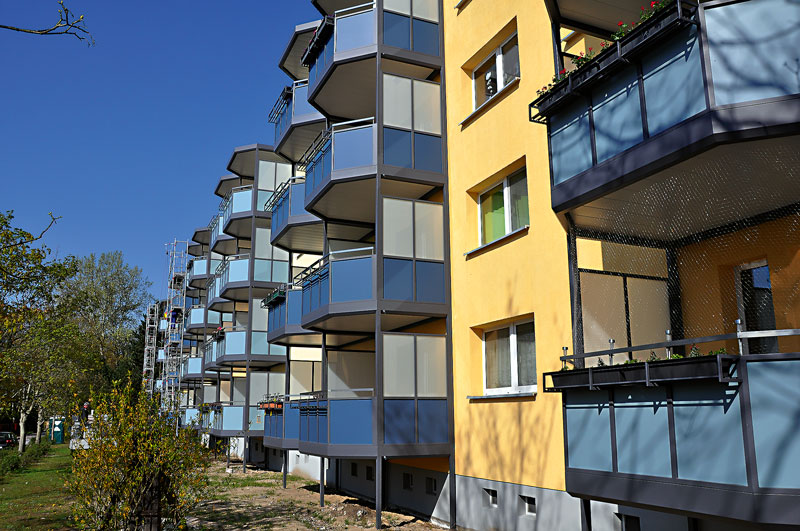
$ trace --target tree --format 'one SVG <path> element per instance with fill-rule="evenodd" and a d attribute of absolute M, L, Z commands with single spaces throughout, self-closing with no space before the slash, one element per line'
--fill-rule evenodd
<path fill-rule="evenodd" d="M 29 34 L 40 35 L 70 35 L 81 41 L 85 42 L 90 46 L 94 44 L 94 40 L 87 28 L 84 21 L 84 15 L 80 15 L 76 17 L 72 11 L 68 9 L 63 0 L 60 0 L 58 12 L 59 16 L 59 20 L 51 26 L 38 29 L 26 28 L 0 24 L 0 29 L 5 29 Z"/>
<path fill-rule="evenodd" d="M 161 516 L 176 525 L 182 524 L 187 514 L 201 500 L 207 486 L 208 451 L 200 444 L 198 434 L 192 427 L 176 430 L 174 420 L 158 410 L 158 402 L 141 389 L 136 388 L 132 378 L 128 378 L 124 385 L 117 381 L 109 393 L 97 395 L 93 398 L 94 420 L 87 428 L 87 448 L 75 452 L 73 463 L 73 473 L 68 482 L 68 487 L 77 499 L 73 507 L 74 523 L 80 529 L 139 529 L 148 519 L 157 524 L 153 528 L 159 528 Z"/>
<path fill-rule="evenodd" d="M 139 373 L 141 369 L 141 362 L 135 367 L 141 353 L 136 350 L 140 347 L 135 341 L 135 329 L 139 324 L 151 298 L 148 292 L 151 283 L 145 279 L 140 269 L 126 264 L 121 251 L 115 251 L 97 256 L 92 254 L 77 261 L 77 273 L 67 282 L 66 291 L 74 318 L 84 338 L 84 348 L 91 358 L 89 362 L 94 372 L 94 384 L 107 391 L 115 380 L 127 377 L 128 371 Z"/>

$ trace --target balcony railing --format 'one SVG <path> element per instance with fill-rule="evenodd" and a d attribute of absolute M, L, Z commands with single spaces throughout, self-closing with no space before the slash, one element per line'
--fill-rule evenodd
<path fill-rule="evenodd" d="M 223 201 L 221 208 L 223 212 L 223 226 L 227 225 L 231 217 L 235 214 L 243 212 L 249 212 L 252 208 L 252 201 L 253 185 L 245 185 L 247 186 L 234 187 Z"/>
<path fill-rule="evenodd" d="M 267 331 L 254 331 L 248 332 L 246 327 L 235 327 L 220 334 L 221 337 L 217 344 L 215 352 L 217 359 L 223 356 L 243 356 L 247 354 L 247 338 L 250 333 L 250 350 L 249 354 L 252 356 L 285 355 L 286 352 L 285 347 L 278 345 L 270 345 L 267 340 Z"/>
<path fill-rule="evenodd" d="M 309 150 L 307 154 L 302 157 L 301 164 L 305 169 L 306 173 L 305 182 L 305 197 L 310 196 L 312 192 L 318 188 L 323 181 L 330 178 L 332 171 L 361 167 L 372 166 L 376 164 L 376 158 L 375 140 L 376 134 L 374 117 L 335 124 L 321 134 Z"/>
<path fill-rule="evenodd" d="M 182 376 L 202 374 L 203 370 L 203 357 L 189 357 L 183 361 L 182 366 Z"/>
<path fill-rule="evenodd" d="M 204 356 L 205 364 L 208 365 L 215 363 L 217 358 L 217 346 L 218 344 L 216 340 L 212 339 L 207 341 L 204 345 Z"/>
<path fill-rule="evenodd" d="M 187 276 L 187 281 L 191 282 L 192 278 L 199 276 L 206 275 L 208 270 L 208 259 L 209 258 L 205 257 L 193 259 L 188 269 Z"/>
<path fill-rule="evenodd" d="M 269 115 L 269 121 L 275 124 L 275 134 L 274 141 L 277 146 L 293 122 L 298 122 L 316 119 L 322 119 L 322 115 L 313 107 L 308 102 L 308 80 L 295 81 L 291 87 L 287 87 L 282 91 L 281 95 Z"/>
<path fill-rule="evenodd" d="M 294 284 L 302 287 L 302 314 L 304 315 L 326 304 L 370 299 L 374 297 L 373 291 L 374 247 L 358 248 L 332 252 L 327 256 L 317 261 L 295 277 Z"/>
<path fill-rule="evenodd" d="M 290 216 L 310 215 L 304 208 L 304 195 L 305 177 L 293 177 L 289 181 L 282 183 L 265 206 L 265 210 L 272 212 L 272 235 L 274 239 L 276 234 L 280 233 L 286 225 Z"/>
<path fill-rule="evenodd" d="M 220 291 L 224 290 L 227 284 L 231 282 L 247 282 L 249 279 L 249 254 L 240 254 L 230 256 L 220 263 L 217 270 L 217 274 L 219 279 Z"/>
<path fill-rule="evenodd" d="M 337 391 L 307 393 L 303 395 L 299 402 L 299 441 L 304 442 L 330 444 L 373 444 L 372 416 L 374 396 L 374 391 L 370 388 L 352 389 L 345 391 L 349 398 L 337 398 Z M 352 397 L 353 393 L 357 394 L 356 398 Z"/>
<path fill-rule="evenodd" d="M 268 320 L 268 330 L 271 332 L 289 325 L 293 325 L 300 326 L 302 314 L 302 306 L 303 294 L 302 287 L 290 284 L 279 288 L 283 292 L 281 297 L 277 297 L 269 303 Z"/>
<path fill-rule="evenodd" d="M 225 214 L 221 213 L 213 217 L 209 225 L 210 237 L 210 246 L 213 247 L 218 237 L 224 235 L 223 230 L 222 231 L 224 225 L 223 220 L 224 215 Z"/>

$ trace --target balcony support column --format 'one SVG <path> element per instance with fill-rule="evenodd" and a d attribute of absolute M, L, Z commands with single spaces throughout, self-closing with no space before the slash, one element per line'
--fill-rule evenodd
<path fill-rule="evenodd" d="M 320 468 L 319 470 L 320 486 L 319 490 L 320 494 L 320 508 L 325 506 L 324 498 L 325 492 L 325 458 L 320 455 Z"/>
<path fill-rule="evenodd" d="M 591 500 L 580 498 L 581 518 L 581 531 L 592 531 L 591 510 Z"/>

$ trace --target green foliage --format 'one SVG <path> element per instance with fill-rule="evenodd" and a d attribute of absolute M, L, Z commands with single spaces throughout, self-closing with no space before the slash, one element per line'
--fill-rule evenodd
<path fill-rule="evenodd" d="M 113 384 L 111 391 L 93 397 L 94 423 L 86 427 L 88 449 L 75 451 L 72 476 L 67 485 L 77 500 L 73 508 L 74 524 L 81 529 L 119 529 L 143 525 L 144 514 L 160 503 L 161 516 L 176 525 L 181 524 L 190 510 L 200 501 L 208 486 L 207 471 L 209 455 L 199 442 L 197 432 L 191 428 L 176 430 L 176 421 L 158 411 L 158 403 L 128 379 L 125 385 Z"/>
<path fill-rule="evenodd" d="M 12 449 L 3 450 L 0 454 L 0 478 L 14 471 L 25 468 L 36 462 L 49 452 L 51 448 L 51 444 L 49 440 L 43 439 L 41 443 L 28 446 L 21 456 L 17 452 Z"/>
<path fill-rule="evenodd" d="M 12 449 L 7 449 L 0 452 L 0 478 L 11 472 L 20 468 L 21 464 L 21 459 L 18 453 Z"/>

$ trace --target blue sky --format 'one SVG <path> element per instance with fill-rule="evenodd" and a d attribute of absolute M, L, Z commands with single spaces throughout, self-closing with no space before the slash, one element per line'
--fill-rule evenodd
<path fill-rule="evenodd" d="M 235 146 L 272 141 L 273 129 L 265 117 L 289 78 L 276 66 L 295 25 L 320 18 L 309 0 L 238 0 L 234 2 L 173 0 L 130 3 L 102 0 L 65 0 L 69 9 L 83 14 L 97 44 L 91 48 L 69 36 L 32 36 L 0 29 L 0 210 L 15 210 L 15 224 L 33 232 L 47 225 L 49 211 L 62 218 L 46 236 L 45 243 L 60 255 L 122 250 L 127 261 L 142 268 L 153 283 L 152 294 L 159 296 L 163 290 L 166 273 L 164 242 L 190 237 L 195 227 L 206 225 L 220 202 L 212 192 Z M 1 0 L 0 24 L 42 28 L 57 21 L 57 0 Z"/>

